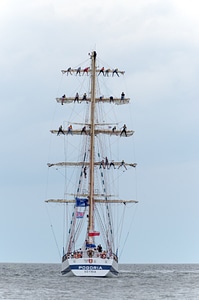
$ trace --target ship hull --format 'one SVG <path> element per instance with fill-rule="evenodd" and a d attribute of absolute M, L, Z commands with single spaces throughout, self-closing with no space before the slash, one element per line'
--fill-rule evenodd
<path fill-rule="evenodd" d="M 65 260 L 62 264 L 62 269 L 61 271 L 62 275 L 68 276 L 89 277 L 114 277 L 118 275 L 118 262 L 114 259 L 107 259 L 95 258 L 91 259 L 85 258 L 72 259 L 73 258 Z"/>

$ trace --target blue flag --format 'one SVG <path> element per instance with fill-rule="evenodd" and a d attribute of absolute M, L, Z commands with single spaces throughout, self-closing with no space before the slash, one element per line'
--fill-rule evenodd
<path fill-rule="evenodd" d="M 79 198 L 77 197 L 75 198 L 76 202 L 76 207 L 84 207 L 88 206 L 88 199 L 86 198 Z"/>

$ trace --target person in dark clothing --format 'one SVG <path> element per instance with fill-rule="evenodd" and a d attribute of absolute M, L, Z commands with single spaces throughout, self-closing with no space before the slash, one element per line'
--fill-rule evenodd
<path fill-rule="evenodd" d="M 105 157 L 105 168 L 106 166 L 108 170 L 109 168 L 109 164 L 108 159 L 109 158 Z"/>
<path fill-rule="evenodd" d="M 116 169 L 115 166 L 113 159 L 110 163 L 110 165 L 109 170 L 111 167 L 111 166 L 115 167 L 113 168 Z"/>
<path fill-rule="evenodd" d="M 113 96 L 110 96 L 110 102 L 114 102 Z"/>
<path fill-rule="evenodd" d="M 110 69 L 106 69 L 105 73 L 105 77 L 106 75 L 108 77 L 110 72 L 112 71 Z"/>
<path fill-rule="evenodd" d="M 120 136 L 124 133 L 127 138 L 127 131 L 126 133 L 127 128 L 126 124 L 124 124 L 122 130 L 120 134 Z"/>
<path fill-rule="evenodd" d="M 118 169 L 123 166 L 124 166 L 124 167 L 127 171 L 127 168 L 125 164 L 124 160 L 122 160 L 120 165 L 119 165 Z"/>
<path fill-rule="evenodd" d="M 72 68 L 70 66 L 67 70 L 67 77 L 70 72 L 70 75 L 72 75 L 72 71 L 71 73 Z"/>
<path fill-rule="evenodd" d="M 84 178 L 88 177 L 87 176 L 87 167 L 85 165 L 84 170 Z"/>
<path fill-rule="evenodd" d="M 64 94 L 61 99 L 61 104 L 63 105 L 64 100 L 66 97 L 66 95 Z"/>
<path fill-rule="evenodd" d="M 79 67 L 76 72 L 76 76 L 78 73 L 80 77 L 81 76 L 80 71 L 81 73 L 81 67 Z"/>
<path fill-rule="evenodd" d="M 58 136 L 61 132 L 64 136 L 65 134 L 62 127 L 62 126 L 61 124 L 57 133 Z"/>
<path fill-rule="evenodd" d="M 75 96 L 74 103 L 75 101 L 79 102 L 79 96 L 78 91 Z"/>
<path fill-rule="evenodd" d="M 103 159 L 100 163 L 100 167 L 99 167 L 101 170 L 102 166 L 104 170 L 105 168 L 105 163 Z"/>
<path fill-rule="evenodd" d="M 81 131 L 81 136 L 83 132 L 87 135 L 86 128 L 86 126 L 84 126 Z"/>
<path fill-rule="evenodd" d="M 104 67 L 102 67 L 99 72 L 98 76 L 102 73 L 104 76 Z"/>
<path fill-rule="evenodd" d="M 121 94 L 121 100 L 124 100 L 125 96 L 125 93 L 123 91 Z"/>
<path fill-rule="evenodd" d="M 102 247 L 100 243 L 97 248 L 98 252 L 102 252 Z"/>
<path fill-rule="evenodd" d="M 115 73 L 119 78 L 118 70 L 117 67 L 114 71 L 113 69 L 112 75 L 113 77 Z"/>
<path fill-rule="evenodd" d="M 82 99 L 83 100 L 87 100 L 87 96 L 85 92 Z"/>

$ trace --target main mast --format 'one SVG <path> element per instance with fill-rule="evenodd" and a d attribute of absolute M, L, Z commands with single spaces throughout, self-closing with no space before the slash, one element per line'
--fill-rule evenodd
<path fill-rule="evenodd" d="M 96 58 L 97 54 L 94 50 L 91 54 L 91 61 L 92 59 L 91 66 L 91 101 L 90 122 L 90 173 L 89 194 L 89 211 L 88 228 L 89 232 L 93 232 L 94 230 L 94 165 L 95 145 L 95 91 L 96 71 Z M 93 237 L 89 236 L 89 243 L 93 244 Z"/>

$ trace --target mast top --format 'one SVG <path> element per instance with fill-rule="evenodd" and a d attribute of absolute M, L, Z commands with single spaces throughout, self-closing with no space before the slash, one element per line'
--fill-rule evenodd
<path fill-rule="evenodd" d="M 96 51 L 92 51 L 91 55 L 89 52 L 90 57 L 92 58 L 93 57 L 95 59 L 97 55 Z"/>

